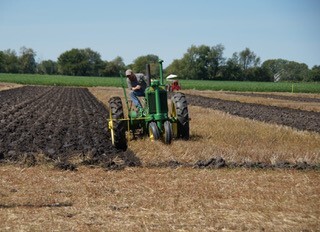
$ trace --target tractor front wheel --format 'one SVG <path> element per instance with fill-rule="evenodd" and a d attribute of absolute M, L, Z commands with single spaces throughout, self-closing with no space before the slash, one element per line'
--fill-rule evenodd
<path fill-rule="evenodd" d="M 160 134 L 157 124 L 154 122 L 150 122 L 149 125 L 149 136 L 152 141 L 157 140 L 161 139 L 160 138 Z"/>
<path fill-rule="evenodd" d="M 170 144 L 173 136 L 171 135 L 173 134 L 172 131 L 172 125 L 170 121 L 165 121 L 164 124 L 164 140 L 165 144 Z"/>
<path fill-rule="evenodd" d="M 125 135 L 126 129 L 126 125 L 124 120 L 124 116 L 122 102 L 120 97 L 111 97 L 109 101 L 109 128 L 111 132 L 111 139 L 113 146 L 114 146 L 118 149 L 126 150 L 127 149 L 127 145 L 126 134 Z"/>

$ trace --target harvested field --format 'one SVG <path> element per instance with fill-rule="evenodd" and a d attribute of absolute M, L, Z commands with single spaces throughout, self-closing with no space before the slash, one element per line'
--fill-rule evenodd
<path fill-rule="evenodd" d="M 214 98 L 203 97 L 203 96 L 188 95 L 188 100 L 189 104 L 206 108 L 210 108 L 226 112 L 230 114 L 251 119 L 266 122 L 273 123 L 281 125 L 289 126 L 297 129 L 302 130 L 314 131 L 320 133 L 320 112 L 314 112 L 271 106 L 267 106 L 258 104 L 250 103 L 243 103 L 234 101 L 230 101 Z"/>
<path fill-rule="evenodd" d="M 61 168 L 74 168 L 69 166 L 69 162 L 84 164 L 100 164 L 107 165 L 114 164 L 114 159 L 120 159 L 123 165 L 135 166 L 142 165 L 140 161 L 130 149 L 125 152 L 114 149 L 110 141 L 110 134 L 107 128 L 108 112 L 105 107 L 108 97 L 104 96 L 100 102 L 85 88 L 45 87 L 26 86 L 21 88 L 17 88 L 0 92 L 1 101 L 0 106 L 1 111 L 0 116 L 0 156 L 4 161 L 21 162 L 31 165 L 43 162 L 52 161 L 59 164 Z M 320 132 L 320 113 L 254 104 L 243 103 L 192 95 L 187 95 L 189 106 L 199 106 L 205 109 L 212 109 L 226 112 L 230 114 L 255 120 L 274 123 L 299 129 Z M 317 168 L 318 158 L 314 158 L 309 165 L 305 163 L 309 160 L 293 160 L 304 163 L 300 164 L 291 163 L 286 160 L 277 160 L 271 163 L 263 159 L 248 160 L 244 159 L 231 159 L 224 163 L 224 167 L 260 167 L 265 168 L 269 167 L 312 168 Z M 212 163 L 212 157 L 203 157 L 205 160 L 174 160 L 168 160 L 143 164 L 149 166 L 166 166 L 207 167 L 202 163 Z M 221 154 L 217 154 L 218 158 L 221 159 Z M 193 135 L 194 138 L 200 135 Z M 234 162 L 242 162 L 237 164 Z"/>
<path fill-rule="evenodd" d="M 216 99 L 210 100 L 197 96 L 187 95 L 191 120 L 190 141 L 176 140 L 169 146 L 157 141 L 152 143 L 146 137 L 131 141 L 126 152 L 118 151 L 111 146 L 107 126 L 108 112 L 105 107 L 110 97 L 115 95 L 123 97 L 121 88 L 88 88 L 38 87 L 26 86 L 22 88 L 0 91 L 0 231 L 68 231 L 72 230 L 81 231 L 219 231 L 223 230 L 276 231 L 317 231 L 320 226 L 319 186 L 320 134 L 315 130 L 298 129 L 293 126 L 284 126 L 283 122 L 270 123 L 265 120 L 260 121 L 258 117 L 261 105 L 250 108 L 251 115 L 255 115 L 254 121 L 245 115 L 233 116 L 227 101 L 217 104 Z M 235 110 L 240 112 L 247 105 L 236 101 Z M 273 106 L 271 111 L 261 111 L 267 114 L 272 114 Z M 279 113 L 288 109 L 279 107 Z M 216 109 L 216 105 L 225 107 Z"/>
<path fill-rule="evenodd" d="M 3 100 L 0 104 L 0 157 L 3 161 L 22 162 L 31 165 L 41 162 L 54 161 L 60 168 L 74 168 L 68 163 L 97 164 L 107 165 L 114 164 L 114 159 L 120 159 L 123 165 L 135 166 L 142 165 L 140 161 L 130 149 L 126 152 L 119 151 L 112 147 L 110 140 L 110 134 L 107 128 L 108 113 L 104 105 L 108 103 L 105 94 L 103 101 L 99 101 L 85 88 L 45 87 L 26 86 L 24 87 L 1 91 L 0 96 Z M 274 123 L 299 129 L 320 132 L 320 113 L 254 104 L 250 104 L 192 95 L 187 95 L 189 106 L 199 106 L 205 109 L 212 109 L 226 112 L 230 114 L 255 120 Z M 281 167 L 305 169 L 306 168 L 318 168 L 318 158 L 312 159 L 311 164 L 306 164 L 307 160 L 294 160 L 300 164 L 291 163 L 286 160 L 277 160 L 272 163 L 262 159 L 247 160 L 231 159 L 224 163 L 223 167 L 253 167 L 268 168 Z M 148 166 L 168 166 L 205 167 L 212 163 L 212 157 L 203 157 L 205 160 L 195 160 L 186 162 L 182 160 L 160 162 L 144 164 Z M 217 158 L 222 159 L 219 153 Z M 242 162 L 237 164 L 234 162 Z"/>
<path fill-rule="evenodd" d="M 274 106 L 284 108 L 294 109 L 307 111 L 320 112 L 320 106 L 319 102 L 320 96 L 319 94 L 285 93 L 251 93 L 241 92 L 219 91 L 206 91 L 190 90 L 186 90 L 185 93 L 192 95 L 207 97 L 212 98 L 217 98 L 223 100 L 240 102 L 245 103 L 253 103 L 261 105 Z"/>
<path fill-rule="evenodd" d="M 11 89 L 15 88 L 22 87 L 22 85 L 13 83 L 1 83 L 0 81 L 0 91 L 3 90 Z"/>
<path fill-rule="evenodd" d="M 279 171 L 237 169 L 203 170 L 183 168 L 173 169 L 128 168 L 121 171 L 107 172 L 100 168 L 89 168 L 82 165 L 77 172 L 63 172 L 46 168 L 42 166 L 23 169 L 8 165 L 0 168 L 0 231 L 7 231 L 224 231 L 317 231 L 320 225 L 320 204 L 319 200 L 320 184 L 318 172 L 308 171 L 283 170 Z"/>

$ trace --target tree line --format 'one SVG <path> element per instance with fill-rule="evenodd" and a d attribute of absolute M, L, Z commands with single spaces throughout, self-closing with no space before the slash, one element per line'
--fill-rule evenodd
<path fill-rule="evenodd" d="M 225 58 L 223 54 L 225 47 L 221 44 L 212 47 L 205 45 L 196 46 L 192 45 L 183 56 L 181 59 L 175 59 L 164 71 L 165 75 L 172 74 L 176 74 L 182 79 L 209 80 L 255 81 L 264 81 L 268 82 L 279 81 L 320 81 L 320 65 L 315 65 L 310 69 L 306 64 L 282 59 L 271 59 L 264 61 L 261 65 L 261 58 L 248 48 L 238 52 L 234 52 L 231 58 Z M 0 52 L 0 73 L 22 73 L 37 74 L 83 76 L 96 76 L 107 77 L 118 76 L 120 71 L 123 73 L 125 69 L 130 68 L 137 72 L 145 72 L 145 66 L 147 63 L 151 64 L 151 72 L 152 76 L 158 76 L 158 67 L 157 63 L 159 56 L 151 54 L 137 57 L 132 64 L 126 65 L 120 56 L 110 61 L 104 61 L 99 53 L 89 48 L 81 49 L 74 48 L 64 52 L 58 57 L 57 61 L 47 60 L 36 62 L 36 52 L 30 48 L 22 47 L 18 56 L 15 50 L 8 49 Z"/>

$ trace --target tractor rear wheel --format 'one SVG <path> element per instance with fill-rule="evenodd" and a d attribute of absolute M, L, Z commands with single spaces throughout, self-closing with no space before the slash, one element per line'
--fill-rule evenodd
<path fill-rule="evenodd" d="M 161 139 L 160 138 L 160 134 L 157 124 L 154 122 L 150 122 L 149 125 L 149 136 L 152 141 L 157 140 Z"/>
<path fill-rule="evenodd" d="M 180 138 L 187 140 L 188 140 L 190 135 L 189 132 L 189 116 L 187 103 L 186 99 L 185 94 L 177 92 L 171 99 L 171 117 L 175 118 L 177 121 L 173 123 L 172 128 L 173 126 L 173 133 L 175 137 Z"/>
<path fill-rule="evenodd" d="M 109 101 L 109 128 L 111 132 L 111 138 L 113 146 L 114 146 L 118 149 L 126 150 L 127 149 L 127 145 L 126 134 L 125 135 L 126 129 L 126 125 L 124 120 L 124 116 L 122 102 L 120 97 L 111 97 Z"/>
<path fill-rule="evenodd" d="M 170 144 L 172 139 L 172 125 L 170 121 L 165 121 L 164 124 L 164 140 L 165 144 Z"/>

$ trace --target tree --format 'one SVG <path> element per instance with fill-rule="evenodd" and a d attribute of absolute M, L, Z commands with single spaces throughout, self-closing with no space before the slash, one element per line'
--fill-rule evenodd
<path fill-rule="evenodd" d="M 307 65 L 303 63 L 299 63 L 294 61 L 289 61 L 287 65 L 286 64 L 286 69 L 287 75 L 288 75 L 286 80 L 289 81 L 304 81 L 308 80 L 309 76 L 309 70 Z"/>
<path fill-rule="evenodd" d="M 0 51 L 0 73 L 4 73 L 5 71 L 5 64 L 4 59 L 5 61 L 5 55 L 3 51 Z"/>
<path fill-rule="evenodd" d="M 252 81 L 267 82 L 271 81 L 270 76 L 268 74 L 267 70 L 261 67 L 252 67 L 246 70 L 245 71 L 244 76 L 244 80 L 248 81 Z"/>
<path fill-rule="evenodd" d="M 167 70 L 174 70 L 175 66 L 179 66 L 179 70 L 175 70 L 177 74 L 181 77 L 188 79 L 217 79 L 221 67 L 225 62 L 225 58 L 223 58 L 223 53 L 224 47 L 220 44 L 215 46 L 211 47 L 204 45 L 197 46 L 193 45 L 188 49 L 181 60 L 176 60 L 174 66 L 169 66 Z"/>
<path fill-rule="evenodd" d="M 187 52 L 186 57 L 189 62 L 187 65 L 188 68 L 194 76 L 200 79 L 209 79 L 207 66 L 208 67 L 209 66 L 208 61 L 208 55 L 210 51 L 210 47 L 205 45 L 202 45 L 198 47 L 196 46 L 191 46 L 188 50 L 188 54 Z"/>
<path fill-rule="evenodd" d="M 57 74 L 57 63 L 51 60 L 46 60 L 42 61 L 39 65 L 38 63 L 38 73 L 41 74 L 47 74 L 51 75 L 53 74 Z"/>
<path fill-rule="evenodd" d="M 244 50 L 238 53 L 237 52 L 233 53 L 233 54 L 232 58 L 228 60 L 226 70 L 225 68 L 225 73 L 224 73 L 229 80 L 247 81 L 251 81 L 256 80 L 262 81 L 262 77 L 255 75 L 260 75 L 264 71 L 259 69 L 260 61 L 260 57 L 256 57 L 258 56 L 252 51 L 248 48 L 245 48 Z"/>
<path fill-rule="evenodd" d="M 320 80 L 320 65 L 316 65 L 311 69 L 311 73 L 310 77 L 311 75 L 310 81 L 314 81 L 319 82 Z"/>
<path fill-rule="evenodd" d="M 280 79 L 280 75 L 282 74 L 283 70 L 283 66 L 286 61 L 285 60 L 277 59 L 279 60 L 271 59 L 270 60 L 266 60 L 262 65 L 262 68 L 264 68 L 270 77 L 271 80 L 275 82 L 279 81 Z"/>
<path fill-rule="evenodd" d="M 102 73 L 103 63 L 100 54 L 96 52 L 91 50 L 89 47 L 85 49 L 72 49 L 61 54 L 58 59 L 58 72 L 64 75 L 83 76 L 98 76 Z"/>
<path fill-rule="evenodd" d="M 19 64 L 20 73 L 30 73 L 32 74 L 36 72 L 36 69 L 37 65 L 35 59 L 36 53 L 31 48 L 21 47 L 20 50 Z"/>
<path fill-rule="evenodd" d="M 233 53 L 232 57 L 228 59 L 225 66 L 223 67 L 222 68 L 222 75 L 221 79 L 224 80 L 237 81 L 242 80 L 243 76 L 243 72 L 240 66 L 239 61 L 238 53 L 234 52 L 236 53 Z"/>
<path fill-rule="evenodd" d="M 84 75 L 85 71 L 85 69 L 83 72 L 83 68 L 81 64 L 85 62 L 85 57 L 83 53 L 78 49 L 72 49 L 70 50 L 65 52 L 61 54 L 58 58 L 58 63 L 57 61 L 58 67 L 58 72 L 61 74 L 66 75 L 70 75 L 74 76 L 79 75 Z"/>
<path fill-rule="evenodd" d="M 211 79 L 217 79 L 219 75 L 219 71 L 221 71 L 221 67 L 225 64 L 225 60 L 226 60 L 223 56 L 224 47 L 222 44 L 218 44 L 217 46 L 211 47 L 207 57 L 208 61 L 207 60 L 208 78 Z"/>
<path fill-rule="evenodd" d="M 257 67 L 260 63 L 260 57 L 256 57 L 258 56 L 252 51 L 248 48 L 244 48 L 246 49 L 242 51 L 239 54 L 239 63 L 243 70 L 247 70 L 249 68 L 253 67 Z"/>
<path fill-rule="evenodd" d="M 91 76 L 101 76 L 102 71 L 103 67 L 103 62 L 101 59 L 101 55 L 97 52 L 94 51 L 89 48 L 87 48 L 82 51 L 82 53 L 83 51 L 88 62 L 87 67 L 86 75 Z"/>
<path fill-rule="evenodd" d="M 1 57 L 0 66 L 2 66 L 1 68 L 1 72 L 8 73 L 18 73 L 19 71 L 19 61 L 15 51 L 10 49 L 8 49 L 1 52 Z"/>
<path fill-rule="evenodd" d="M 105 63 L 105 67 L 102 74 L 104 75 L 102 76 L 110 76 L 108 77 L 114 76 L 118 76 L 120 71 L 123 72 L 125 71 L 125 65 L 122 58 L 119 56 L 117 57 L 111 61 L 110 62 L 106 61 Z"/>
<path fill-rule="evenodd" d="M 178 75 L 178 77 L 181 73 L 182 67 L 182 63 L 180 59 L 175 59 L 164 71 L 166 75 L 173 74 Z"/>
<path fill-rule="evenodd" d="M 159 58 L 157 55 L 149 54 L 148 55 L 137 57 L 134 61 L 132 65 L 132 70 L 133 68 L 134 72 L 138 72 L 145 73 L 146 71 L 146 64 L 150 64 L 150 68 L 151 76 L 152 78 L 157 77 L 159 76 L 158 65 Z"/>
<path fill-rule="evenodd" d="M 262 68 L 264 68 L 272 80 L 277 81 L 306 81 L 310 79 L 309 70 L 307 65 L 303 63 L 299 63 L 294 61 L 290 61 L 282 59 L 270 59 L 272 60 L 267 60 L 262 64 Z"/>

